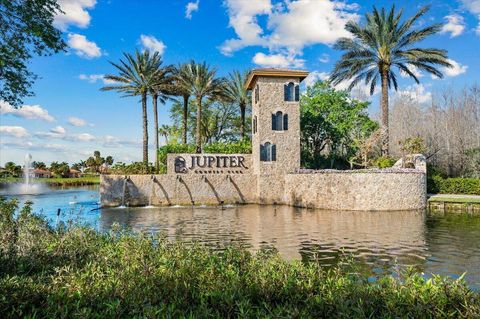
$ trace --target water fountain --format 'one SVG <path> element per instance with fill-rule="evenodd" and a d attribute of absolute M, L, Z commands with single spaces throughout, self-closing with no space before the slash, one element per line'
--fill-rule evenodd
<path fill-rule="evenodd" d="M 127 189 L 127 184 L 129 180 L 130 180 L 128 176 L 125 176 L 123 182 L 122 197 L 121 202 L 121 206 L 118 208 L 124 208 L 126 207 L 125 202 L 126 193 Z"/>
<path fill-rule="evenodd" d="M 145 208 L 153 208 L 152 201 L 152 200 L 155 195 L 155 188 L 156 178 L 153 174 L 151 177 L 150 194 L 149 192 L 148 206 Z"/>
<path fill-rule="evenodd" d="M 7 195 L 35 195 L 43 193 L 49 190 L 45 186 L 39 183 L 34 183 L 34 175 L 31 175 L 30 169 L 31 171 L 32 155 L 28 153 L 24 157 L 23 178 L 23 183 L 16 183 L 7 186 L 7 189 L 3 193 Z"/>

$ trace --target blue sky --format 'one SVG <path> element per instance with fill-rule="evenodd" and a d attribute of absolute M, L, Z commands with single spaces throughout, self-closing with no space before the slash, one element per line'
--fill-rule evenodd
<path fill-rule="evenodd" d="M 306 69 L 313 72 L 306 82 L 311 83 L 318 78 L 325 78 L 340 54 L 330 47 L 340 36 L 347 36 L 343 26 L 350 19 L 361 20 L 365 12 L 370 11 L 373 5 L 390 7 L 391 1 L 276 0 L 157 0 L 59 0 L 65 13 L 55 19 L 56 26 L 63 31 L 64 37 L 69 46 L 68 52 L 48 57 L 34 58 L 30 68 L 40 76 L 33 88 L 35 96 L 24 100 L 24 108 L 17 110 L 0 101 L 0 166 L 7 161 L 21 162 L 28 151 L 34 159 L 49 163 L 54 160 L 72 163 L 85 158 L 98 149 L 105 155 L 113 155 L 116 161 L 136 161 L 141 159 L 141 109 L 137 98 L 120 98 L 116 93 L 98 91 L 104 84 L 103 75 L 115 71 L 108 61 L 118 61 L 123 53 L 146 48 L 162 52 L 165 63 L 174 64 L 190 60 L 205 61 L 217 68 L 220 76 L 225 75 L 235 69 L 246 70 L 258 67 L 285 67 Z M 426 47 L 437 47 L 447 49 L 455 67 L 445 71 L 446 77 L 440 80 L 421 73 L 421 85 L 416 87 L 411 79 L 401 78 L 400 93 L 413 96 L 423 103 L 429 103 L 434 92 L 447 86 L 462 87 L 478 81 L 480 72 L 478 53 L 480 46 L 480 0 L 433 0 L 420 3 L 431 5 L 431 10 L 419 23 L 426 24 L 441 22 L 446 23 L 445 30 L 420 44 Z M 416 12 L 420 5 L 418 1 L 396 1 L 398 7 L 404 7 L 406 17 Z M 169 124 L 169 103 L 160 107 L 160 124 Z M 376 114 L 378 94 L 372 97 L 371 113 Z M 358 92 L 365 91 L 360 86 Z"/>

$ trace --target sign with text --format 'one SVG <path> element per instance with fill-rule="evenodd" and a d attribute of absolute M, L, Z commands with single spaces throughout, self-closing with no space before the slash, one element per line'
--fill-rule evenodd
<path fill-rule="evenodd" d="M 167 159 L 167 173 L 172 174 L 250 174 L 252 162 L 251 154 L 168 154 Z"/>

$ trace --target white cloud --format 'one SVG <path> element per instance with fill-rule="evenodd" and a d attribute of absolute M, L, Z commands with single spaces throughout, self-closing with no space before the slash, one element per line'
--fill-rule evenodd
<path fill-rule="evenodd" d="M 88 133 L 74 134 L 60 134 L 56 132 L 53 132 L 53 130 L 50 130 L 50 132 L 37 132 L 34 136 L 40 139 L 60 139 L 68 141 L 77 142 L 90 142 L 96 140 L 96 137 Z"/>
<path fill-rule="evenodd" d="M 480 0 L 461 0 L 464 4 L 468 10 L 475 14 L 480 14 Z"/>
<path fill-rule="evenodd" d="M 76 141 L 82 141 L 84 142 L 91 141 L 95 140 L 95 136 L 92 135 L 88 133 L 82 133 L 80 134 L 74 135 L 70 137 L 71 140 Z"/>
<path fill-rule="evenodd" d="M 444 18 L 448 21 L 447 22 L 443 27 L 441 31 L 441 33 L 450 33 L 450 38 L 456 37 L 460 35 L 464 32 L 465 28 L 465 22 L 463 17 L 457 14 L 452 14 L 447 16 Z"/>
<path fill-rule="evenodd" d="M 95 83 L 100 80 L 101 81 L 102 81 L 104 85 L 109 85 L 118 83 L 117 82 L 112 80 L 106 79 L 104 74 L 89 74 L 91 75 L 84 74 L 80 74 L 78 78 L 81 80 L 87 81 L 87 82 L 91 83 Z"/>
<path fill-rule="evenodd" d="M 185 16 L 187 19 L 191 19 L 192 17 L 192 13 L 198 11 L 199 9 L 199 0 L 194 1 L 196 2 L 189 2 L 186 6 Z"/>
<path fill-rule="evenodd" d="M 65 128 L 64 128 L 61 126 L 57 126 L 51 129 L 50 130 L 51 133 L 59 135 L 64 135 L 66 132 Z"/>
<path fill-rule="evenodd" d="M 60 7 L 63 12 L 57 15 L 54 20 L 54 25 L 62 31 L 66 31 L 69 25 L 74 25 L 78 27 L 85 28 L 90 24 L 91 18 L 87 10 L 88 9 L 93 9 L 96 3 L 96 0 L 57 0 Z"/>
<path fill-rule="evenodd" d="M 24 128 L 20 126 L 0 126 L 0 133 L 16 137 L 24 137 L 28 136 L 28 131 Z"/>
<path fill-rule="evenodd" d="M 115 148 L 129 146 L 137 146 L 141 145 L 142 142 L 139 140 L 126 140 L 110 135 L 106 135 L 100 139 L 100 141 L 104 147 L 113 147 Z"/>
<path fill-rule="evenodd" d="M 360 16 L 351 10 L 358 10 L 358 5 L 349 5 L 331 0 L 314 1 L 310 0 L 284 1 L 272 4 L 271 0 L 246 1 L 241 0 L 225 0 L 229 18 L 229 26 L 234 29 L 237 37 L 226 40 L 219 48 L 224 55 L 231 55 L 236 51 L 248 46 L 261 46 L 269 49 L 269 57 L 280 65 L 285 65 L 284 61 L 280 61 L 280 55 L 287 57 L 292 61 L 297 60 L 296 56 L 301 56 L 303 48 L 310 45 L 319 44 L 331 45 L 341 37 L 348 37 L 352 36 L 344 28 L 346 23 L 350 20 L 358 20 Z M 266 15 L 266 26 L 262 26 L 258 20 Z M 257 59 L 266 57 L 259 55 Z M 287 56 L 282 52 L 288 52 Z"/>
<path fill-rule="evenodd" d="M 44 109 L 38 105 L 24 105 L 18 108 L 15 108 L 8 103 L 4 101 L 0 101 L 0 114 L 10 114 L 14 116 L 23 118 L 28 119 L 38 119 L 50 122 L 52 122 L 55 120 L 53 116 L 50 115 L 46 109 Z"/>
<path fill-rule="evenodd" d="M 143 33 L 140 37 L 140 41 L 144 48 L 153 51 L 159 52 L 160 55 L 164 55 L 163 54 L 166 48 L 165 44 L 161 41 L 150 35 L 143 35 Z"/>
<path fill-rule="evenodd" d="M 451 68 L 445 67 L 442 68 L 444 74 L 449 77 L 453 77 L 457 76 L 466 72 L 468 68 L 468 66 L 464 65 L 461 64 L 456 61 L 450 59 L 448 60 L 452 66 Z"/>
<path fill-rule="evenodd" d="M 4 147 L 10 147 L 16 149 L 36 150 L 41 151 L 47 150 L 54 151 L 59 151 L 63 152 L 68 151 L 72 152 L 65 145 L 55 144 L 49 144 L 51 143 L 44 144 L 32 143 L 34 142 L 28 140 L 22 139 L 23 140 L 1 141 L 0 140 L 0 145 Z"/>
<path fill-rule="evenodd" d="M 234 52 L 246 46 L 255 45 L 260 45 L 265 43 L 265 39 L 262 39 L 263 30 L 258 23 L 257 16 L 268 14 L 272 11 L 272 5 L 270 0 L 258 0 L 254 1 L 234 0 L 226 0 L 225 3 L 229 17 L 229 26 L 233 28 L 238 38 L 226 40 L 220 48 L 221 52 L 226 55 L 230 55 Z"/>
<path fill-rule="evenodd" d="M 299 68 L 303 68 L 305 60 L 296 58 L 294 55 L 273 54 L 267 55 L 258 51 L 252 59 L 253 63 L 263 67 L 276 67 L 285 68 L 290 67 Z"/>
<path fill-rule="evenodd" d="M 68 123 L 73 126 L 79 127 L 86 126 L 87 124 L 87 122 L 83 119 L 76 117 L 69 117 L 68 119 Z"/>
<path fill-rule="evenodd" d="M 89 59 L 99 57 L 102 55 L 102 52 L 95 42 L 88 40 L 84 35 L 69 33 L 67 42 L 70 48 L 74 49 L 76 55 L 85 58 Z"/>
<path fill-rule="evenodd" d="M 430 102 L 432 98 L 432 93 L 428 91 L 427 91 L 426 87 L 422 84 L 414 84 L 416 85 L 407 86 L 405 89 L 395 92 L 395 96 L 401 97 L 399 96 L 410 98 L 415 101 L 419 103 L 424 104 Z"/>
<path fill-rule="evenodd" d="M 323 53 L 319 59 L 319 62 L 323 63 L 327 63 L 331 60 L 330 59 L 329 55 L 324 53 L 324 55 Z"/>
<path fill-rule="evenodd" d="M 476 33 L 479 37 L 480 35 L 480 20 L 477 27 L 475 30 Z M 479 16 L 479 21 L 480 19 L 480 14 Z"/>
<path fill-rule="evenodd" d="M 269 39 L 270 45 L 285 46 L 292 48 L 302 49 L 304 46 L 321 43 L 324 44 L 333 44 L 341 37 L 351 37 L 351 34 L 345 30 L 345 25 L 348 21 L 353 20 L 358 21 L 359 15 L 348 11 L 356 8 L 337 2 L 327 0 L 321 1 L 299 0 L 286 3 L 287 8 L 287 12 L 274 12 L 270 17 L 268 24 L 269 28 L 274 30 Z"/>
<path fill-rule="evenodd" d="M 309 86 L 313 86 L 317 81 L 322 80 L 320 81 L 325 81 L 329 79 L 329 75 L 327 72 L 313 71 L 314 72 L 310 72 L 308 76 L 305 78 L 304 82 L 307 87 Z"/>

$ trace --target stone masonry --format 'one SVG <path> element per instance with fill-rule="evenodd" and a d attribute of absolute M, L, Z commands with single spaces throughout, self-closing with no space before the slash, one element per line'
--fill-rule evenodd
<path fill-rule="evenodd" d="M 332 210 L 359 211 L 388 210 L 405 210 L 422 209 L 426 207 L 426 171 L 425 158 L 420 155 L 413 156 L 413 168 L 402 168 L 342 171 L 328 170 L 316 171 L 300 170 L 300 108 L 298 100 L 285 101 L 287 83 L 297 87 L 308 74 L 304 71 L 277 69 L 258 69 L 251 72 L 247 80 L 246 87 L 252 90 L 252 154 L 169 154 L 167 160 L 167 174 L 155 175 L 102 175 L 100 189 L 102 207 L 125 205 L 133 206 L 156 205 L 160 206 L 177 205 L 212 205 L 256 203 L 261 204 L 280 204 Z M 274 115 L 280 112 L 289 115 L 281 129 L 274 128 Z M 264 145 L 267 144 L 272 148 L 266 153 Z"/>

